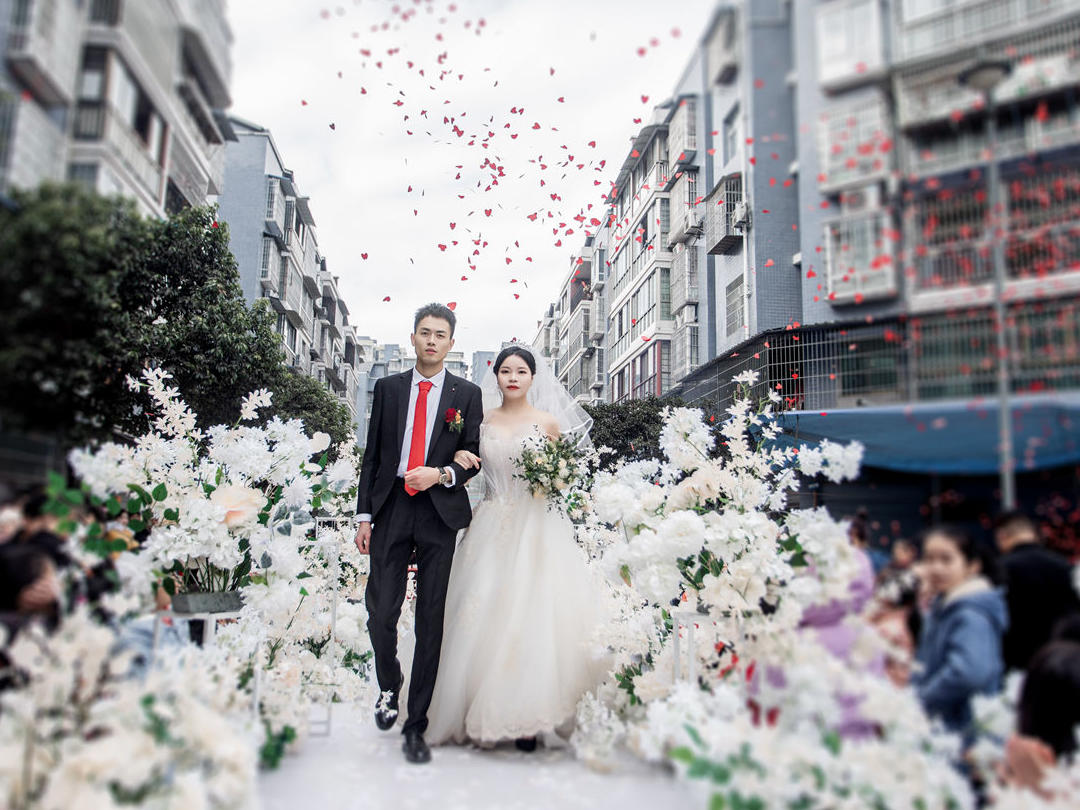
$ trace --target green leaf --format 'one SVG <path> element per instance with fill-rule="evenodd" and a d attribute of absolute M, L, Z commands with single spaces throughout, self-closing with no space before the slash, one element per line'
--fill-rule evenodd
<path fill-rule="evenodd" d="M 60 500 L 50 500 L 43 508 L 44 512 L 49 515 L 62 518 L 67 516 L 70 512 L 70 508 Z"/>
<path fill-rule="evenodd" d="M 823 743 L 828 750 L 835 755 L 839 755 L 842 745 L 842 740 L 839 734 L 835 730 L 831 730 L 823 736 Z"/>
<path fill-rule="evenodd" d="M 162 483 L 153 488 L 152 495 L 154 501 L 160 502 L 165 500 L 167 496 L 167 489 L 166 484 Z"/>
<path fill-rule="evenodd" d="M 628 564 L 623 564 L 620 568 L 620 576 L 625 583 L 629 586 L 631 585 L 630 570 Z"/>
<path fill-rule="evenodd" d="M 79 489 L 66 489 L 62 495 L 63 500 L 74 506 L 81 506 L 84 502 L 84 495 Z"/>
<path fill-rule="evenodd" d="M 715 793 L 710 797 L 709 810 L 727 810 L 727 804 L 725 796 L 719 793 Z"/>
<path fill-rule="evenodd" d="M 105 507 L 107 515 L 110 517 L 117 517 L 123 510 L 123 506 L 120 500 L 115 497 L 111 497 L 106 503 Z"/>
<path fill-rule="evenodd" d="M 169 596 L 174 596 L 176 593 L 176 581 L 172 577 L 168 577 L 163 580 L 162 587 Z"/>
<path fill-rule="evenodd" d="M 129 484 L 128 489 L 138 495 L 143 504 L 150 504 L 153 500 L 152 496 L 142 487 L 136 484 Z"/>
<path fill-rule="evenodd" d="M 126 511 L 131 514 L 137 514 L 141 511 L 142 504 L 141 500 L 137 498 L 128 499 Z"/>
<path fill-rule="evenodd" d="M 61 491 L 66 488 L 66 480 L 64 476 L 54 470 L 47 470 L 47 487 L 57 491 Z"/>
<path fill-rule="evenodd" d="M 166 521 L 170 521 L 174 522 L 178 521 L 179 517 L 179 513 L 178 509 L 174 508 L 164 510 L 163 517 Z"/>
<path fill-rule="evenodd" d="M 137 533 L 144 531 L 146 527 L 145 523 L 141 520 L 137 519 L 130 519 L 128 522 L 128 527 L 132 532 Z"/>
<path fill-rule="evenodd" d="M 127 550 L 128 546 L 126 541 L 118 538 L 106 542 L 106 547 L 109 552 L 122 552 Z"/>
<path fill-rule="evenodd" d="M 706 747 L 704 742 L 698 731 L 695 728 L 688 724 L 684 724 L 684 728 L 691 739 L 698 747 L 703 749 Z"/>
<path fill-rule="evenodd" d="M 712 769 L 711 763 L 704 759 L 695 759 L 688 768 L 687 773 L 688 778 L 693 779 L 702 779 L 709 775 Z"/>
<path fill-rule="evenodd" d="M 669 753 L 669 757 L 676 761 L 682 762 L 688 765 L 695 760 L 695 756 L 689 747 L 683 746 L 672 749 Z"/>

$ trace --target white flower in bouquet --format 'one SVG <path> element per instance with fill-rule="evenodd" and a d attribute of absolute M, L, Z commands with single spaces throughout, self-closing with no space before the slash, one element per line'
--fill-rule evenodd
<path fill-rule="evenodd" d="M 215 489 L 210 495 L 210 502 L 224 509 L 224 515 L 222 520 L 227 528 L 231 530 L 246 528 L 257 522 L 258 515 L 266 503 L 266 497 L 262 492 L 251 487 L 237 484 L 226 484 Z M 182 521 L 187 515 L 186 507 L 182 515 Z"/>

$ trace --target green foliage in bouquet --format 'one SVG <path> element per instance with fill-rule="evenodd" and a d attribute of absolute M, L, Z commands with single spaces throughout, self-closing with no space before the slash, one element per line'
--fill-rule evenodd
<path fill-rule="evenodd" d="M 527 440 L 521 454 L 513 462 L 520 471 L 514 476 L 525 481 L 532 495 L 538 499 L 543 498 L 547 500 L 549 509 L 556 509 L 573 519 L 580 519 L 587 507 L 587 493 L 592 480 L 586 458 L 573 441 L 561 436 L 555 439 L 536 436 Z"/>

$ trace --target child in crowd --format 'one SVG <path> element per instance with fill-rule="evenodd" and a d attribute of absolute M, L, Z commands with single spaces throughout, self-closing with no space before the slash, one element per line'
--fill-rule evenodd
<path fill-rule="evenodd" d="M 943 527 L 930 530 L 923 543 L 923 558 L 927 584 L 935 594 L 923 626 L 916 659 L 920 669 L 911 679 L 928 714 L 940 718 L 949 730 L 964 734 L 967 742 L 971 743 L 971 697 L 976 694 L 994 692 L 1000 689 L 1003 672 L 1002 636 L 1009 623 L 1005 599 L 995 585 L 996 573 L 989 551 L 962 532 L 952 528 Z"/>

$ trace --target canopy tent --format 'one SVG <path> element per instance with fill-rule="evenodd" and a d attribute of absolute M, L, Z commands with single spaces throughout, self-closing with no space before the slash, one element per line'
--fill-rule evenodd
<path fill-rule="evenodd" d="M 995 399 L 982 398 L 973 400 L 936 402 L 821 411 L 790 411 L 779 413 L 778 422 L 785 432 L 776 441 L 783 447 L 817 443 L 824 439 L 840 442 L 859 441 L 865 445 L 864 465 L 906 472 L 979 475 L 999 472 L 998 407 Z M 1016 471 L 1032 471 L 1080 463 L 1080 393 L 1017 395 L 1010 399 L 1015 467 Z"/>

